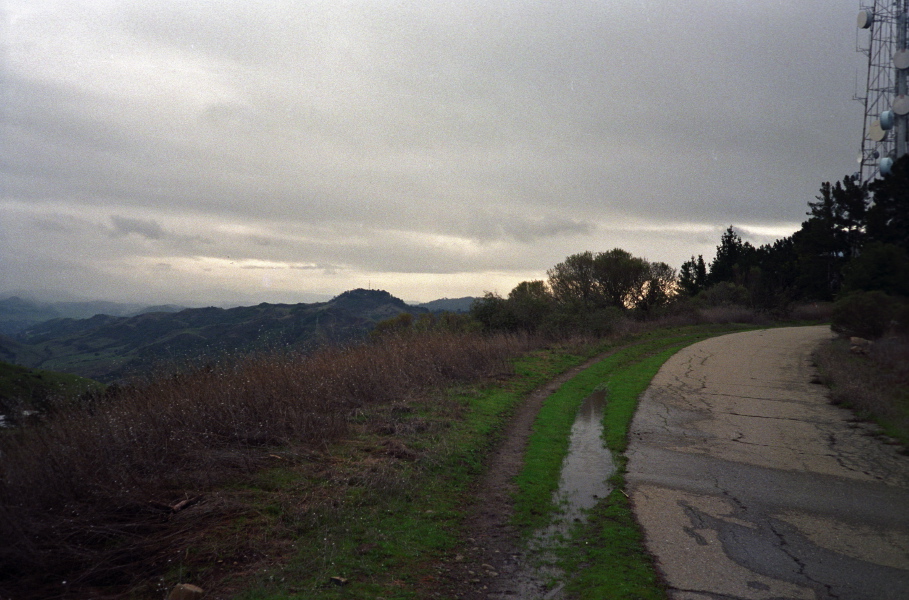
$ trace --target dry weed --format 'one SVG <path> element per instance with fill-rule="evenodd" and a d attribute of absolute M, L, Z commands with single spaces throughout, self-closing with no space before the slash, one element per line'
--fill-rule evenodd
<path fill-rule="evenodd" d="M 215 487 L 239 473 L 250 473 L 269 462 L 269 448 L 280 446 L 301 457 L 344 437 L 357 412 L 406 399 L 431 389 L 508 371 L 510 358 L 530 348 L 534 342 L 526 336 L 433 332 L 386 337 L 372 343 L 343 348 L 326 348 L 308 355 L 290 353 L 247 356 L 138 382 L 109 397 L 58 409 L 39 423 L 0 436 L 0 578 L 0 595 L 38 574 L 44 579 L 67 579 L 80 585 L 121 585 L 145 576 L 174 539 L 187 536 L 159 507 Z M 410 451 L 403 447 L 386 448 L 386 452 L 399 458 Z M 379 469 L 373 473 L 379 481 L 387 476 Z M 418 420 L 405 426 L 421 427 Z"/>
<path fill-rule="evenodd" d="M 904 444 L 909 445 L 909 335 L 886 337 L 874 343 L 868 356 L 851 354 L 847 340 L 839 339 L 823 346 L 815 353 L 815 360 L 823 380 L 831 389 L 831 401 L 855 409 L 863 418 L 875 419 L 892 435 L 896 437 Z"/>

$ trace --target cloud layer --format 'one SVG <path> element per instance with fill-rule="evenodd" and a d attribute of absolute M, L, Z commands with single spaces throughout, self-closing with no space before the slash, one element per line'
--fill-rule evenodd
<path fill-rule="evenodd" d="M 821 183 L 852 172 L 861 134 L 861 107 L 851 99 L 862 62 L 855 50 L 854 2 L 605 1 L 393 2 L 385 0 L 237 2 L 7 0 L 4 12 L 0 146 L 0 289 L 63 289 L 90 297 L 199 304 L 256 301 L 304 301 L 371 284 L 412 300 L 507 291 L 520 280 L 543 277 L 546 269 L 573 252 L 619 248 L 677 266 L 691 254 L 711 255 L 723 228 L 734 223 L 760 244 L 794 230 Z"/>

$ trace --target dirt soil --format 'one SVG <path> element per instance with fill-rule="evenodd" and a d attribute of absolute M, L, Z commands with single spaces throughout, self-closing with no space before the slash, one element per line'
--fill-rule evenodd
<path fill-rule="evenodd" d="M 559 598 L 559 589 L 550 590 L 544 584 L 545 574 L 536 573 L 525 566 L 526 556 L 516 529 L 509 524 L 513 509 L 511 498 L 516 489 L 513 482 L 523 466 L 524 455 L 534 421 L 546 398 L 559 389 L 561 385 L 606 356 L 601 354 L 569 370 L 530 394 L 518 409 L 506 427 L 502 441 L 490 459 L 488 471 L 478 484 L 473 496 L 476 500 L 466 511 L 467 517 L 460 545 L 442 568 L 439 587 L 428 597 L 456 598 L 462 600 L 481 600 L 545 598 L 551 600 Z"/>

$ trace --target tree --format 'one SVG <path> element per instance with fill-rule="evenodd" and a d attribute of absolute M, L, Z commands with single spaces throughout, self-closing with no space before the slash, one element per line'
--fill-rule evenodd
<path fill-rule="evenodd" d="M 870 240 L 883 243 L 895 244 L 909 251 L 909 157 L 905 156 L 895 162 L 890 173 L 871 183 L 869 188 L 873 194 L 873 203 L 867 213 L 867 235 Z"/>
<path fill-rule="evenodd" d="M 485 292 L 483 297 L 475 299 L 470 310 L 471 316 L 483 325 L 486 329 L 497 330 L 515 330 L 517 327 L 516 319 L 509 309 L 507 301 L 496 293 L 492 292 Z"/>
<path fill-rule="evenodd" d="M 651 276 L 651 265 L 644 259 L 632 256 L 628 251 L 617 248 L 610 251 L 597 254 L 594 258 L 594 277 L 599 298 L 597 304 L 617 307 L 623 309 L 634 307 L 639 301 Z"/>
<path fill-rule="evenodd" d="M 787 236 L 772 243 L 763 245 L 756 249 L 756 266 L 752 267 L 747 283 L 753 307 L 765 309 L 784 309 L 798 296 L 799 261 L 792 236 Z"/>
<path fill-rule="evenodd" d="M 529 331 L 535 331 L 548 317 L 552 312 L 554 300 L 547 287 L 545 282 L 540 280 L 520 282 L 510 293 L 506 301 L 508 309 L 513 316 L 517 327 Z"/>
<path fill-rule="evenodd" d="M 809 218 L 792 237 L 793 247 L 798 263 L 797 287 L 799 295 L 805 299 L 830 300 L 839 292 L 842 285 L 842 269 L 860 250 L 865 241 L 866 220 L 868 209 L 868 195 L 866 187 L 850 176 L 846 176 L 842 181 L 835 184 L 824 181 L 815 202 L 809 202 Z"/>
<path fill-rule="evenodd" d="M 842 181 L 832 185 L 828 182 L 823 183 L 820 190 L 821 195 L 816 198 L 818 202 L 808 202 L 810 210 L 807 214 L 813 219 L 819 221 L 823 229 L 829 237 L 828 243 L 836 253 L 847 261 L 858 252 L 863 242 L 868 204 L 868 192 L 866 187 L 851 176 L 847 176 Z"/>
<path fill-rule="evenodd" d="M 648 272 L 647 279 L 634 300 L 634 307 L 647 314 L 657 308 L 667 305 L 678 294 L 678 278 L 674 269 L 667 264 L 662 262 L 648 263 Z"/>
<path fill-rule="evenodd" d="M 682 264 L 679 274 L 679 285 L 682 292 L 690 296 L 694 296 L 707 287 L 707 272 L 705 263 L 702 255 L 698 255 L 697 259 L 693 256 Z"/>
<path fill-rule="evenodd" d="M 569 256 L 562 262 L 547 271 L 549 286 L 556 301 L 564 305 L 569 305 L 583 311 L 592 308 L 596 294 L 596 281 L 594 271 L 594 257 L 590 250 L 582 253 Z"/>
<path fill-rule="evenodd" d="M 861 254 L 844 267 L 843 272 L 844 276 L 843 291 L 848 293 L 854 291 L 881 291 L 887 294 L 898 296 L 909 296 L 909 252 L 904 248 L 895 244 L 886 244 L 878 242 L 872 242 L 864 247 Z"/>
<path fill-rule="evenodd" d="M 750 243 L 742 240 L 731 225 L 723 234 L 714 259 L 711 264 L 707 281 L 710 286 L 722 282 L 729 282 L 742 285 L 745 275 L 755 263 L 755 249 Z"/>

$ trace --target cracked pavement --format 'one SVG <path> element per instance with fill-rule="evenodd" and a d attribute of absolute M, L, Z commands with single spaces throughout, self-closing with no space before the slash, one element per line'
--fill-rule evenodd
<path fill-rule="evenodd" d="M 833 337 L 828 326 L 760 330 L 716 337 L 685 348 L 666 362 L 641 399 L 629 436 L 627 488 L 638 520 L 673 600 L 909 599 L 909 457 L 881 439 L 872 425 L 857 422 L 849 411 L 829 404 L 826 388 L 817 384 L 810 354 L 822 341 Z"/>

